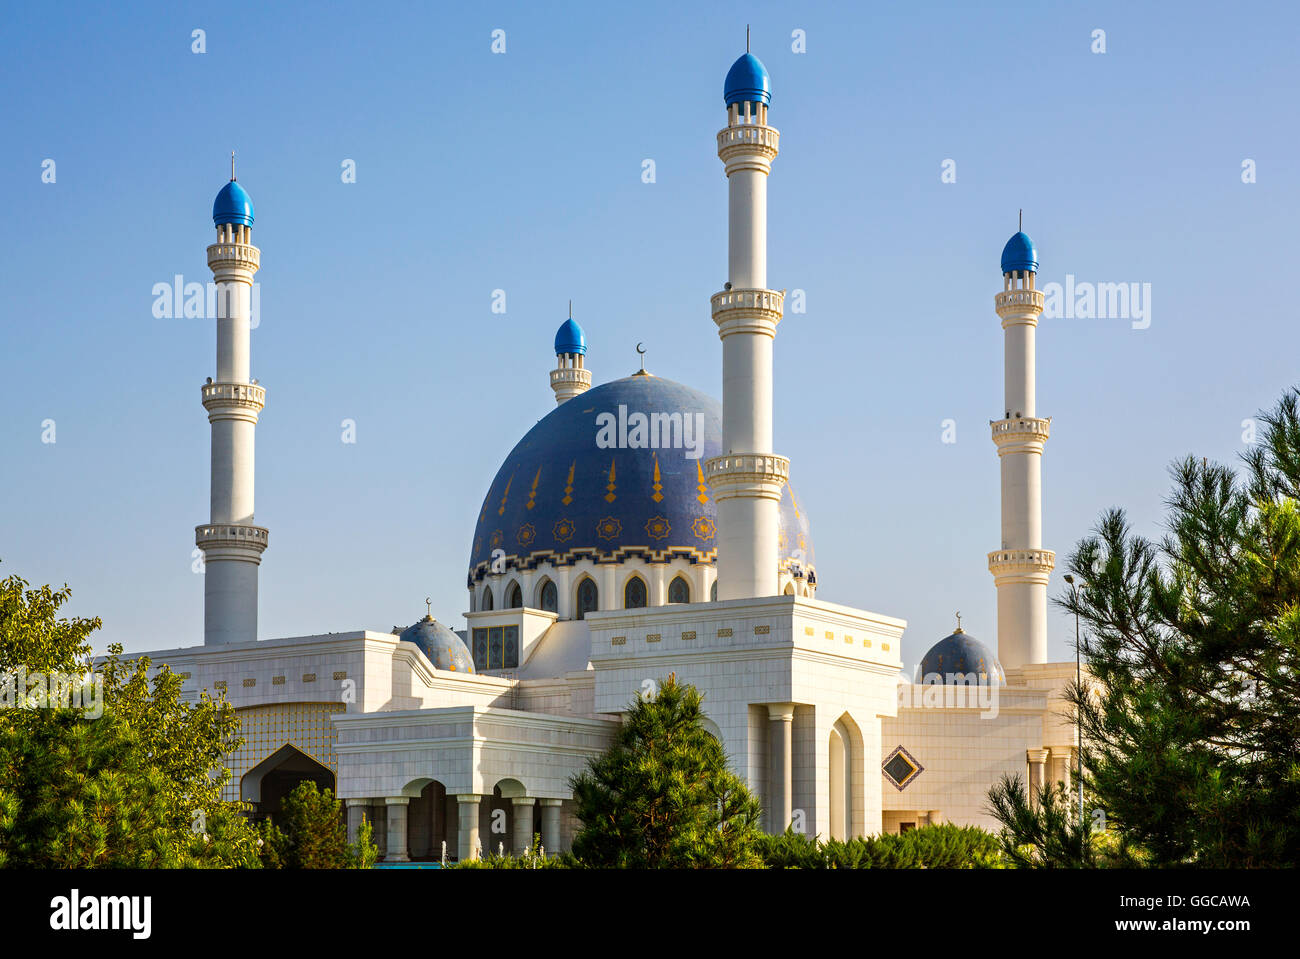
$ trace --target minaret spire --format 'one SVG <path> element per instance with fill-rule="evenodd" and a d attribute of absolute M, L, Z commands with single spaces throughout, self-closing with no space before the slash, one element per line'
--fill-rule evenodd
<path fill-rule="evenodd" d="M 559 405 L 589 389 L 592 382 L 592 372 L 585 368 L 585 356 L 586 352 L 585 335 L 580 325 L 572 317 L 572 299 L 569 299 L 569 318 L 562 324 L 556 334 L 554 344 L 557 365 L 549 374 L 550 384 Z"/>
<path fill-rule="evenodd" d="M 779 132 L 767 124 L 771 80 L 762 64 L 747 53 L 733 64 L 723 85 L 728 124 L 717 136 L 718 154 L 725 166 L 729 195 L 728 273 L 725 289 L 711 297 L 712 315 L 723 345 L 723 455 L 706 461 L 707 483 L 714 491 L 718 514 L 717 559 L 719 600 L 774 596 L 779 592 L 779 502 L 788 477 L 789 461 L 773 452 L 773 346 L 777 326 L 783 315 L 784 292 L 767 288 L 766 190 L 772 162 L 778 153 Z"/>
<path fill-rule="evenodd" d="M 231 154 L 231 182 L 236 182 L 235 167 L 235 153 L 232 149 Z"/>
<path fill-rule="evenodd" d="M 1044 306 L 1044 294 L 1036 289 L 1037 253 L 1032 241 L 1020 230 L 1007 244 L 1000 259 L 1005 288 L 994 297 L 1004 334 L 1004 417 L 990 421 L 993 439 L 999 455 L 1001 479 L 1001 548 L 988 554 L 988 564 L 997 588 L 998 620 L 998 657 L 1006 669 L 1046 662 L 1047 584 L 1054 565 L 1054 552 L 1043 548 L 1041 518 L 1041 462 L 1051 419 L 1036 417 L 1036 328 Z"/>

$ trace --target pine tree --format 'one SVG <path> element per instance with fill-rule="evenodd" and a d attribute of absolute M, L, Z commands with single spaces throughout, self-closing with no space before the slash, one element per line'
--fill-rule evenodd
<path fill-rule="evenodd" d="M 693 686 L 678 684 L 671 675 L 651 697 L 632 702 L 614 744 L 571 783 L 582 828 L 572 844 L 575 856 L 588 866 L 628 868 L 745 868 L 762 866 L 757 851 L 760 806 L 742 781 L 729 770 L 722 746 L 702 725 L 701 695 Z"/>
<path fill-rule="evenodd" d="M 1244 474 L 1191 456 L 1174 466 L 1166 534 L 1158 545 L 1131 531 L 1123 510 L 1110 510 L 1070 558 L 1069 569 L 1083 587 L 1057 602 L 1078 616 L 1083 629 L 1082 652 L 1093 680 L 1069 691 L 1084 731 L 1084 784 L 1110 827 L 1137 856 L 1154 866 L 1296 867 L 1300 861 L 1300 548 L 1300 393 L 1292 390 L 1269 412 L 1261 413 L 1261 442 L 1246 453 Z"/>

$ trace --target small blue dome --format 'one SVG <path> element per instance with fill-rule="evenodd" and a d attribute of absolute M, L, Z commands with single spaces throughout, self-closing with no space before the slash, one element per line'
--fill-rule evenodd
<path fill-rule="evenodd" d="M 214 202 L 213 209 L 214 226 L 231 223 L 251 226 L 254 219 L 254 210 L 250 195 L 233 179 L 221 189 Z"/>
<path fill-rule="evenodd" d="M 996 656 L 981 642 L 959 628 L 957 631 L 935 644 L 923 657 L 920 664 L 919 679 L 923 683 L 937 676 L 939 682 L 945 684 L 951 682 L 950 678 L 956 674 L 975 674 L 978 685 L 1006 685 L 1005 674 Z"/>
<path fill-rule="evenodd" d="M 750 102 L 770 105 L 770 77 L 762 62 L 748 52 L 735 61 L 728 72 L 724 86 L 724 99 L 727 106 L 736 103 Z"/>
<path fill-rule="evenodd" d="M 1005 246 L 1001 256 L 1001 269 L 1004 274 L 1017 271 L 1037 273 L 1038 267 L 1038 261 L 1036 249 L 1032 240 L 1028 235 L 1021 231 L 1012 236 Z"/>
<path fill-rule="evenodd" d="M 435 668 L 441 670 L 474 673 L 473 661 L 468 649 L 463 641 L 447 627 L 427 615 L 423 619 L 404 630 L 398 639 L 411 642 L 418 646 Z"/>
<path fill-rule="evenodd" d="M 556 355 L 565 354 L 586 354 L 585 336 L 581 326 L 570 317 L 561 326 L 557 332 L 554 343 Z"/>

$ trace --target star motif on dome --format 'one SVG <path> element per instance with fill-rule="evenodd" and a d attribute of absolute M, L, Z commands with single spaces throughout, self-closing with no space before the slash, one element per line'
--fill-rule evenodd
<path fill-rule="evenodd" d="M 521 546 L 527 547 L 531 545 L 536 537 L 536 528 L 530 523 L 525 523 L 519 529 L 517 533 L 517 540 Z"/>
<path fill-rule="evenodd" d="M 692 531 L 697 538 L 703 540 L 713 539 L 715 532 L 715 526 L 713 520 L 706 516 L 701 515 L 696 517 L 692 525 Z"/>
<path fill-rule="evenodd" d="M 622 530 L 621 525 L 621 521 L 613 517 L 607 517 L 598 521 L 596 528 L 598 537 L 607 540 L 612 540 L 621 535 Z"/>
<path fill-rule="evenodd" d="M 671 525 L 665 517 L 659 516 L 653 516 L 645 523 L 645 528 L 647 535 L 654 539 L 658 540 L 666 538 L 671 531 Z"/>
<path fill-rule="evenodd" d="M 554 524 L 553 531 L 553 536 L 556 541 L 560 543 L 566 543 L 575 534 L 575 526 L 573 522 L 567 518 L 561 518 Z"/>

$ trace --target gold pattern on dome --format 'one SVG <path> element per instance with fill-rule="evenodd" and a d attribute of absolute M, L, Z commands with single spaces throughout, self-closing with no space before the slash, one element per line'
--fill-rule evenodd
<path fill-rule="evenodd" d="M 553 536 L 556 541 L 560 543 L 565 543 L 572 538 L 576 530 L 574 522 L 567 518 L 561 518 L 554 524 L 553 531 Z"/>
<path fill-rule="evenodd" d="M 527 502 L 526 503 L 526 509 L 530 510 L 534 509 L 536 492 L 542 468 L 540 464 L 532 482 Z"/>
<path fill-rule="evenodd" d="M 612 459 L 608 478 L 608 482 L 606 487 L 608 491 L 604 498 L 608 503 L 612 503 L 616 498 L 616 482 L 615 461 Z"/>
<path fill-rule="evenodd" d="M 665 517 L 661 516 L 653 516 L 645 523 L 645 528 L 647 535 L 654 539 L 658 540 L 666 538 L 671 531 L 671 525 Z"/>
<path fill-rule="evenodd" d="M 701 515 L 696 517 L 692 525 L 692 532 L 698 539 L 703 540 L 713 539 L 715 532 L 715 525 L 712 519 L 706 516 Z"/>
<path fill-rule="evenodd" d="M 562 504 L 566 506 L 572 504 L 572 497 L 574 477 L 574 473 L 576 464 L 576 460 L 571 463 L 568 473 L 565 488 L 564 487 L 565 496 L 561 499 Z"/>
<path fill-rule="evenodd" d="M 506 505 L 513 479 L 513 473 L 508 480 L 503 494 L 498 512 L 499 516 L 504 514 Z"/>
<path fill-rule="evenodd" d="M 490 544 L 494 549 L 501 547 L 503 540 L 503 534 L 501 530 L 497 528 L 491 535 L 490 540 Z"/>
<path fill-rule="evenodd" d="M 664 498 L 662 493 L 663 485 L 661 481 L 661 477 L 660 468 L 657 457 L 657 452 L 653 456 L 653 491 L 652 500 L 657 503 L 661 502 Z"/>
<path fill-rule="evenodd" d="M 707 504 L 709 500 L 708 494 L 708 485 L 705 483 L 700 460 L 696 459 L 697 469 L 697 486 L 698 494 L 696 498 L 702 505 Z"/>
<path fill-rule="evenodd" d="M 599 538 L 610 540 L 617 538 L 622 532 L 621 525 L 621 521 L 613 517 L 606 517 L 598 521 L 596 528 L 597 534 Z"/>
<path fill-rule="evenodd" d="M 536 537 L 536 528 L 530 523 L 525 523 L 519 529 L 517 533 L 517 540 L 521 546 L 527 548 L 533 543 Z"/>

